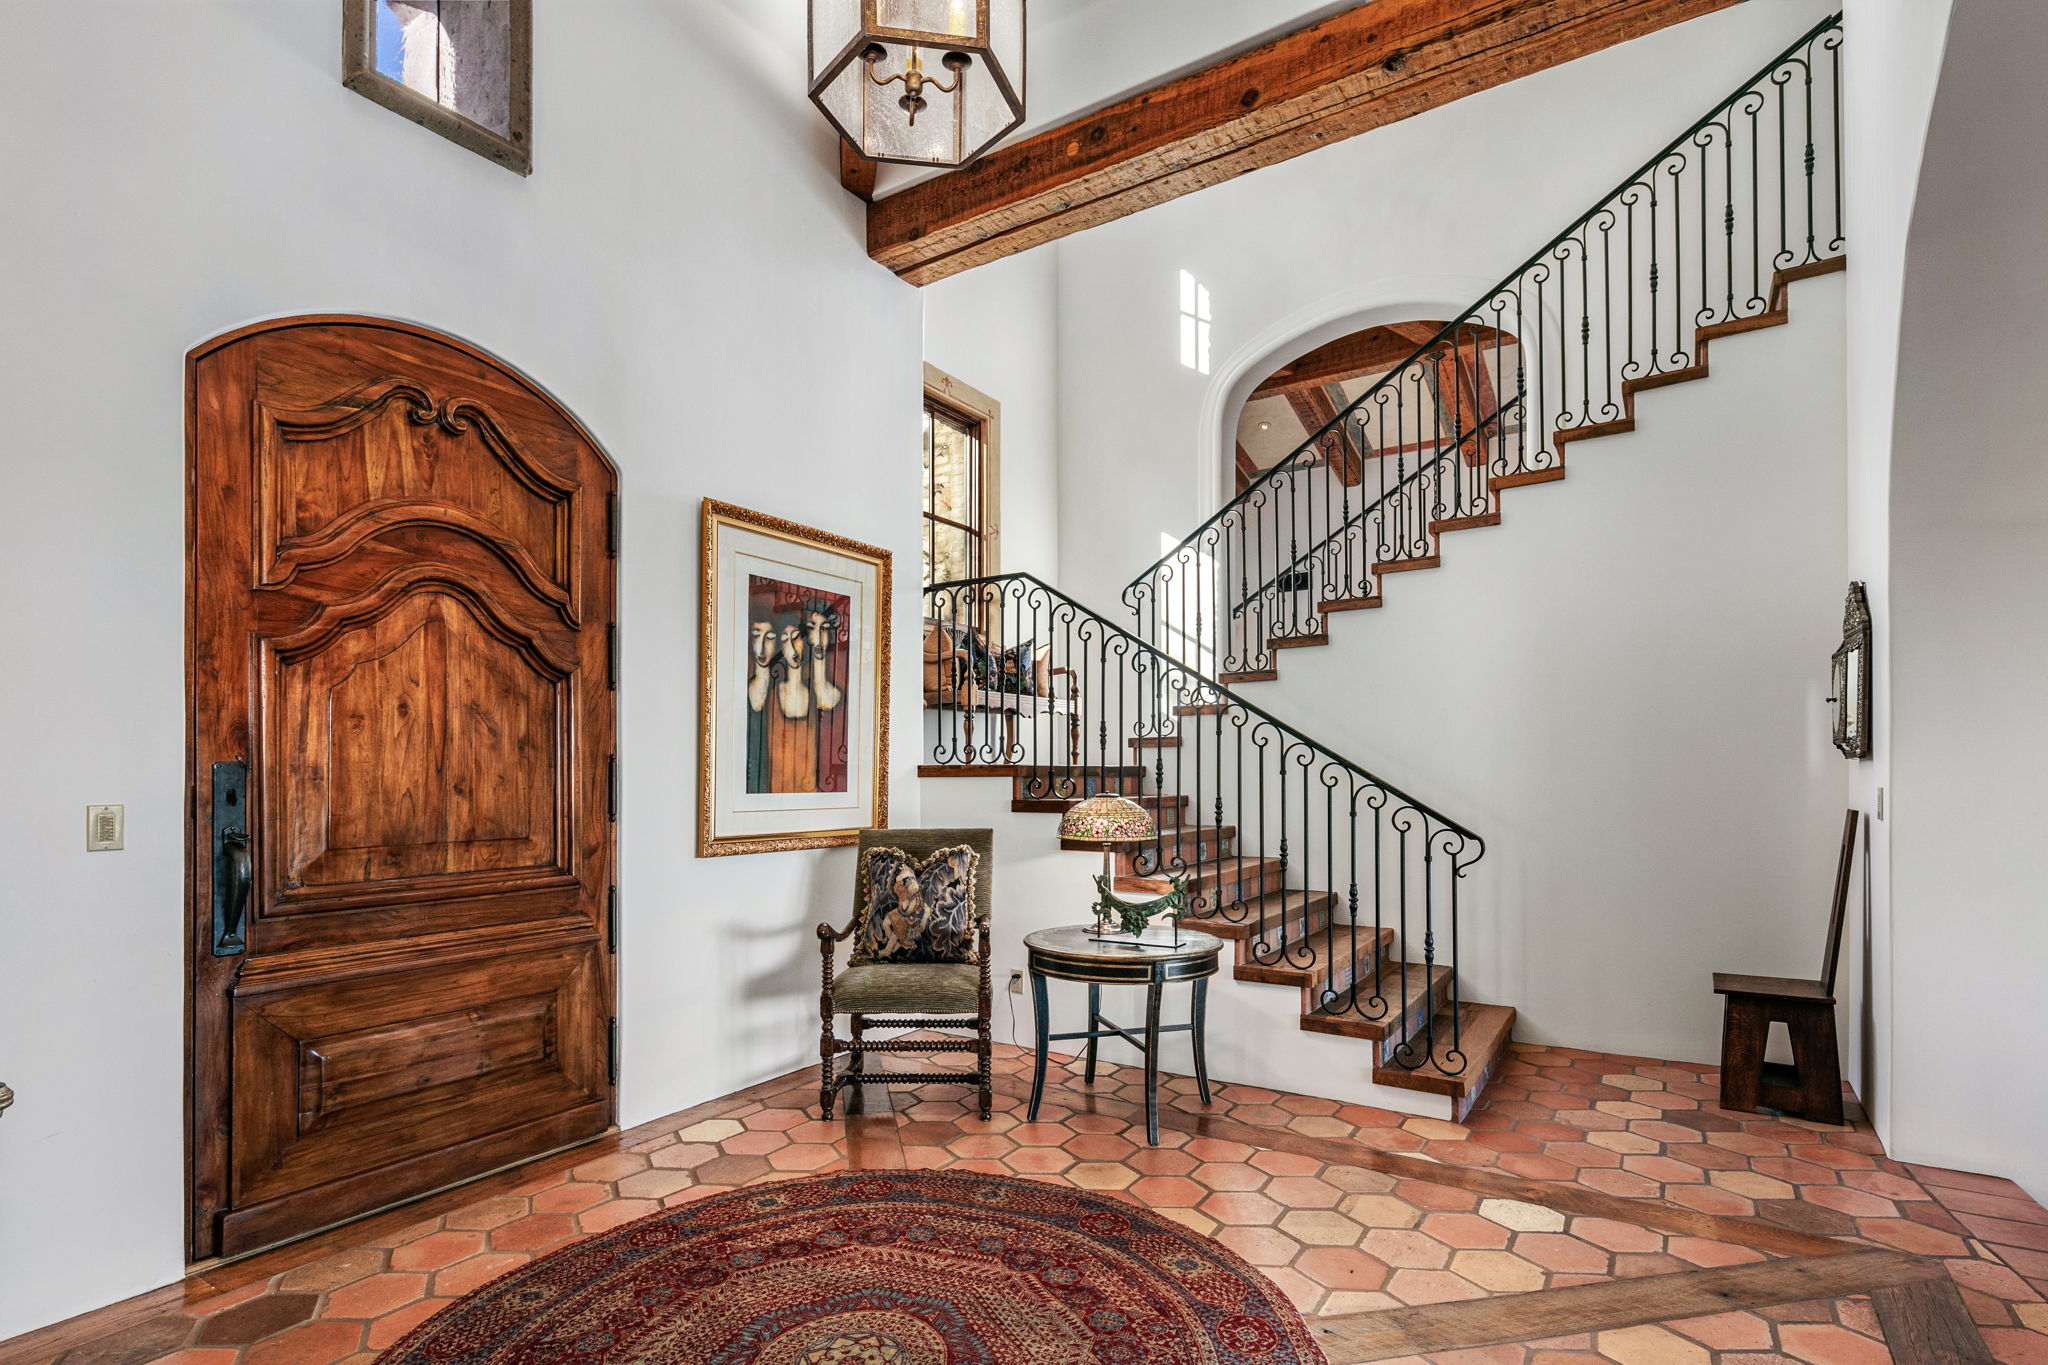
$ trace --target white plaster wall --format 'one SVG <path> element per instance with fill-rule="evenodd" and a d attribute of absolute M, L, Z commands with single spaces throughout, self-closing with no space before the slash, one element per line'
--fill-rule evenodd
<path fill-rule="evenodd" d="M 1115 608 L 1124 585 L 1214 508 L 1235 408 L 1228 401 L 1285 342 L 1326 340 L 1346 321 L 1445 315 L 1468 304 L 1829 11 L 1816 0 L 1777 0 L 1728 9 L 1489 91 L 1060 242 L 1062 587 L 1101 609 Z M 1190 270 L 1212 290 L 1215 373 L 1205 377 L 1179 365 L 1177 293 L 1180 270 Z"/>
<path fill-rule="evenodd" d="M 941 281 L 923 289 L 925 360 L 997 400 L 1001 406 L 999 571 L 1030 572 L 1055 582 L 1058 574 L 1058 454 L 1057 251 L 1040 248 Z"/>
<path fill-rule="evenodd" d="M 1866 992 L 1845 1035 L 1845 1067 L 1882 1135 L 1891 1134 L 1891 1032 L 1895 1014 L 1892 992 L 1891 820 L 1875 818 L 1891 780 L 1892 644 L 1890 523 L 1892 440 L 1906 243 L 1952 0 L 1846 0 L 1849 59 L 1844 67 L 1845 181 L 1853 267 L 1848 279 L 1848 578 L 1865 582 L 1873 617 L 1872 758 L 1849 769 L 1849 803 L 1864 811 L 1867 824 L 1851 923 L 1861 929 L 1844 947 L 1857 957 Z"/>
<path fill-rule="evenodd" d="M 1906 251 L 1891 494 L 1892 753 L 1893 1073 L 1888 1147 L 1903 1159 L 2005 1175 L 2048 1197 L 2048 1086 L 2042 1083 L 2048 1028 L 2040 984 L 2048 937 L 2041 896 L 2048 857 L 2040 779 L 2048 764 L 2048 717 L 2033 699 L 2048 662 L 2040 605 L 2048 591 L 2048 468 L 2041 459 L 2037 373 L 2048 359 L 2047 184 L 2018 168 L 2035 166 L 2048 125 L 2048 101 L 2031 60 L 2048 46 L 2048 11 L 1994 0 L 1956 2 Z"/>
<path fill-rule="evenodd" d="M 522 180 L 344 89 L 338 80 L 338 6 L 331 0 L 96 0 L 85 24 L 72 7 L 0 0 L 16 63 L 0 90 L 0 250 L 0 388 L 9 533 L 0 543 L 0 916 L 0 1074 L 20 1095 L 0 1124 L 0 1338 L 175 1279 L 182 1273 L 183 355 L 191 345 L 257 317 L 330 310 L 402 316 L 464 336 L 527 371 L 576 411 L 620 465 L 623 509 L 622 1121 L 635 1123 L 789 1069 L 815 1055 L 815 920 L 843 914 L 852 872 L 846 852 L 695 860 L 696 517 L 707 494 L 893 547 L 913 589 L 899 596 L 898 641 L 917 639 L 919 309 L 916 293 L 865 259 L 861 207 L 837 187 L 830 138 L 802 98 L 801 7 L 632 0 L 536 8 L 536 175 Z M 894 818 L 917 822 L 915 646 L 898 650 Z M 127 851 L 85 855 L 80 810 L 89 801 L 127 804 Z"/>

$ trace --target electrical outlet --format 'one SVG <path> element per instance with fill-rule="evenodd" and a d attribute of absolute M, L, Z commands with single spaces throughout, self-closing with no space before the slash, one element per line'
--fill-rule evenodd
<path fill-rule="evenodd" d="M 1013 969 L 1010 973 L 1009 980 L 1009 993 L 1020 995 L 1024 993 L 1024 973 L 1020 970 Z"/>
<path fill-rule="evenodd" d="M 87 806 L 88 824 L 86 846 L 87 851 L 118 851 L 124 848 L 125 807 L 119 803 Z"/>

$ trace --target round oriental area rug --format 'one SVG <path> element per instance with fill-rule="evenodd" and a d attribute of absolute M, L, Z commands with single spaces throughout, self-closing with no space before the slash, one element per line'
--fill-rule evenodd
<path fill-rule="evenodd" d="M 379 1365 L 950 1365 L 1325 1365 L 1297 1312 L 1271 1283 L 1219 1243 L 1129 1204 L 1050 1184 L 984 1174 L 864 1171 L 750 1187 L 669 1210 L 545 1255 L 456 1302 L 385 1354 Z"/>

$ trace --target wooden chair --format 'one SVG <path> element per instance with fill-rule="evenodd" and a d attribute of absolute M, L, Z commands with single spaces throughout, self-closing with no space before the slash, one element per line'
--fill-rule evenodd
<path fill-rule="evenodd" d="M 1763 1106 L 1818 1123 L 1844 1123 L 1834 991 L 1860 812 L 1852 809 L 1846 815 L 1821 976 L 1815 980 L 1714 973 L 1714 990 L 1725 998 L 1720 1104 L 1725 1109 L 1753 1112 Z M 1770 1027 L 1773 1022 L 1786 1023 L 1793 1057 L 1791 1066 L 1764 1061 Z"/>
<path fill-rule="evenodd" d="M 1029 694 L 995 691 L 974 682 L 973 652 L 960 642 L 962 632 L 926 618 L 923 639 L 923 690 L 927 708 L 960 712 L 963 744 L 972 751 L 976 743 L 977 718 L 1002 727 L 1000 754 L 1007 757 L 1025 756 L 1019 741 L 1020 717 L 1035 736 L 1043 729 L 1048 747 L 1055 743 L 1058 729 L 1066 732 L 1069 764 L 1081 762 L 1082 732 L 1078 675 L 1073 668 L 1053 665 L 1051 643 L 1036 647 L 1031 663 L 1032 690 Z M 973 635 L 976 648 L 986 648 L 977 633 Z M 1041 761 L 1050 761 L 1053 755 L 1046 753 Z M 982 742 L 994 744 L 992 736 Z"/>
<path fill-rule="evenodd" d="M 823 1119 L 832 1119 L 839 1089 L 852 1087 L 846 1112 L 859 1113 L 862 1085 L 972 1084 L 978 1086 L 980 1115 L 985 1120 L 992 1115 L 992 1075 L 990 910 L 993 878 L 993 834 L 991 829 L 880 829 L 859 832 L 853 917 L 843 930 L 821 923 L 816 929 L 821 951 L 821 1107 Z M 835 976 L 833 951 L 865 920 L 870 905 L 864 855 L 874 847 L 899 848 L 916 859 L 964 843 L 978 854 L 972 912 L 978 926 L 975 960 L 963 963 L 852 962 Z M 971 1051 L 978 1058 L 974 1071 L 871 1072 L 864 1069 L 867 1055 L 888 1052 L 929 1054 Z M 866 1041 L 864 1034 L 867 1028 L 972 1031 L 970 1038 Z M 851 1039 L 840 1039 L 834 1032 L 835 1015 L 849 1015 Z M 846 1070 L 838 1072 L 835 1059 L 842 1053 L 851 1055 Z"/>

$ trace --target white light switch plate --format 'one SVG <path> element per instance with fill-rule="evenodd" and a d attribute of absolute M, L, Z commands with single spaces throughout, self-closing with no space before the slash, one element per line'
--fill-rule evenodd
<path fill-rule="evenodd" d="M 118 851 L 124 848 L 125 822 L 125 807 L 119 803 L 87 806 L 87 851 Z"/>

